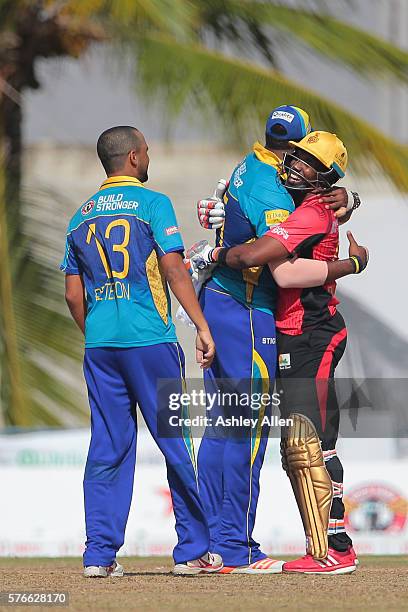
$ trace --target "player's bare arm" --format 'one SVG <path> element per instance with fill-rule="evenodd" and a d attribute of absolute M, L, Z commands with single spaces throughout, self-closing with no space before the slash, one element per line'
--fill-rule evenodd
<path fill-rule="evenodd" d="M 270 236 L 263 236 L 253 243 L 241 245 L 229 248 L 212 248 L 208 245 L 201 253 L 191 258 L 192 265 L 198 269 L 203 269 L 215 263 L 237 269 L 244 269 L 266 265 L 269 266 L 276 282 L 281 288 L 289 288 L 318 286 L 323 283 L 335 280 L 348 275 L 363 272 L 368 262 L 368 250 L 363 246 L 358 245 L 352 236 L 351 232 L 347 232 L 350 244 L 348 259 L 329 262 L 300 258 L 294 259 L 282 244 Z"/>
<path fill-rule="evenodd" d="M 286 248 L 278 241 L 268 236 L 263 236 L 250 244 L 245 244 L 230 248 L 215 248 L 212 256 L 215 262 L 236 269 L 242 269 L 256 267 L 265 265 L 272 263 L 282 262 L 288 258 L 289 254 Z"/>
<path fill-rule="evenodd" d="M 197 363 L 200 363 L 202 368 L 208 368 L 211 364 L 215 354 L 215 346 L 207 323 L 204 317 L 189 275 L 183 262 L 182 256 L 178 253 L 169 253 L 161 257 L 160 262 L 161 269 L 172 291 L 196 327 L 197 331 L 196 348 L 196 357 Z"/>
<path fill-rule="evenodd" d="M 291 265 L 290 274 L 296 274 L 296 278 L 288 279 L 284 286 L 289 287 L 298 286 L 307 287 L 311 281 L 313 287 L 317 282 L 316 274 L 320 282 L 336 280 L 344 276 L 361 272 L 366 267 L 368 260 L 368 250 L 363 246 L 358 245 L 351 233 L 348 231 L 350 246 L 348 259 L 331 262 L 321 262 L 301 258 L 291 263 L 289 259 L 290 255 L 283 245 L 269 236 L 265 236 L 249 245 L 241 245 L 228 249 L 217 249 L 213 255 L 214 260 L 221 264 L 237 269 L 242 269 L 260 266 L 268 264 L 276 266 L 277 263 Z M 274 267 L 273 271 L 274 276 L 278 268 Z"/>
<path fill-rule="evenodd" d="M 65 278 L 65 299 L 72 317 L 82 332 L 83 334 L 85 330 L 86 304 L 84 286 L 81 275 L 73 275 L 67 274 Z"/>
<path fill-rule="evenodd" d="M 358 245 L 350 231 L 348 232 L 349 246 L 349 259 L 330 262 L 300 258 L 287 260 L 282 263 L 273 264 L 269 264 L 270 269 L 275 281 L 280 288 L 305 288 L 319 286 L 323 283 L 327 282 L 331 282 L 347 275 L 360 272 L 366 267 L 368 259 L 368 251 L 365 247 Z"/>

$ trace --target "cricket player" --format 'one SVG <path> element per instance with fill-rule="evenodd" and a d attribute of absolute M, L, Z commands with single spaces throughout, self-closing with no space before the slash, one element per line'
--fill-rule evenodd
<path fill-rule="evenodd" d="M 268 263 L 279 284 L 285 288 L 279 290 L 276 319 L 280 375 L 279 383 L 283 391 L 282 415 L 292 420 L 282 438 L 282 463 L 290 479 L 305 529 L 307 550 L 303 558 L 283 564 L 283 572 L 342 574 L 354 572 L 358 561 L 350 539 L 344 529 L 343 468 L 335 449 L 339 425 L 339 409 L 334 386 L 334 371 L 345 350 L 347 331 L 344 320 L 337 310 L 338 301 L 335 297 L 336 279 L 347 274 L 359 273 L 367 266 L 368 256 L 365 247 L 359 247 L 349 232 L 350 259 L 337 262 L 339 243 L 338 222 L 332 210 L 326 208 L 314 190 L 331 186 L 344 176 L 347 165 L 347 151 L 336 135 L 316 130 L 298 142 L 292 142 L 295 152 L 285 155 L 284 169 L 287 174 L 286 187 L 293 193 L 297 192 L 298 208 L 288 219 L 275 226 L 253 244 L 201 251 L 200 258 L 236 269 L 254 268 Z M 302 260 L 303 272 L 300 276 L 292 271 Z"/>
<path fill-rule="evenodd" d="M 218 571 L 222 566 L 222 559 L 209 555 L 209 529 L 198 491 L 194 451 L 190 434 L 183 428 L 171 437 L 158 437 L 158 422 L 167 411 L 156 389 L 159 379 L 174 379 L 174 392 L 182 392 L 184 372 L 184 356 L 176 336 L 171 314 L 167 282 L 197 328 L 197 359 L 205 369 L 210 365 L 214 356 L 214 344 L 182 259 L 183 244 L 174 210 L 168 197 L 144 187 L 148 177 L 148 148 L 142 132 L 131 126 L 117 126 L 103 132 L 97 142 L 97 154 L 108 176 L 99 189 L 77 210 L 68 227 L 65 256 L 60 268 L 66 273 L 66 300 L 73 318 L 85 336 L 84 372 L 91 411 L 91 438 L 84 478 L 85 513 L 87 541 L 83 560 L 85 577 L 123 576 L 123 568 L 116 560 L 116 555 L 123 543 L 133 490 L 137 435 L 136 408 L 138 404 L 149 429 L 166 460 L 167 474 L 176 520 L 177 543 L 174 552 L 175 574 L 197 574 Z"/>
<path fill-rule="evenodd" d="M 213 394 L 220 386 L 218 379 L 245 380 L 249 392 L 267 392 L 273 389 L 277 358 L 274 314 L 277 300 L 277 286 L 268 267 L 255 267 L 241 271 L 219 266 L 215 268 L 211 278 L 202 289 L 200 301 L 218 348 L 214 362 L 204 376 L 207 391 Z M 259 478 L 267 443 L 268 427 L 264 426 L 245 433 L 244 439 L 223 436 L 209 429 L 201 442 L 198 458 L 200 493 L 208 518 L 211 540 L 211 550 L 220 554 L 224 561 L 223 573 L 278 573 L 282 571 L 283 562 L 269 559 L 252 537 L 259 491 Z M 253 149 L 235 169 L 224 197 L 225 215 L 216 201 L 199 201 L 199 217 L 202 224 L 218 225 L 216 245 L 228 247 L 252 241 L 261 236 L 271 227 L 287 219 L 295 209 L 293 198 L 282 183 L 280 170 L 284 153 L 294 148 L 289 141 L 298 141 L 311 132 L 310 118 L 305 111 L 293 106 L 281 106 L 272 111 L 267 121 L 265 131 L 265 147 L 257 142 Z M 333 194 L 324 194 L 325 204 L 346 210 L 348 195 L 344 189 L 339 189 Z M 251 416 L 270 416 L 271 406 L 267 405 Z M 227 382 L 223 391 L 231 391 Z M 244 393 L 243 382 L 240 391 Z"/>

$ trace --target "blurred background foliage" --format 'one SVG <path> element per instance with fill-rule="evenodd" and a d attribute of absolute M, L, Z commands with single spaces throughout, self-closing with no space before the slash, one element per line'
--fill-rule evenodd
<path fill-rule="evenodd" d="M 135 83 L 147 98 L 162 99 L 169 112 L 168 122 L 188 105 L 204 117 L 217 116 L 224 127 L 226 140 L 242 146 L 245 134 L 259 128 L 272 108 L 285 102 L 298 105 L 308 110 L 318 128 L 337 132 L 347 143 L 353 168 L 362 173 L 374 174 L 379 168 L 402 191 L 408 191 L 408 148 L 391 140 L 374 127 L 327 99 L 285 76 L 277 59 L 276 50 L 296 45 L 306 52 L 321 55 L 333 61 L 333 79 L 337 63 L 367 78 L 406 83 L 408 78 L 408 54 L 400 48 L 335 18 L 328 11 L 328 2 L 324 0 L 265 1 L 253 0 L 75 0 L 57 1 L 0 0 L 0 381 L 0 425 L 35 426 L 79 423 L 87 418 L 71 367 L 82 355 L 82 339 L 68 317 L 62 300 L 63 289 L 61 276 L 42 255 L 44 249 L 61 251 L 61 245 L 55 243 L 55 218 L 45 210 L 50 196 L 34 188 L 25 194 L 21 187 L 23 97 L 26 90 L 42 87 L 36 73 L 37 60 L 58 57 L 79 57 L 92 45 L 111 44 L 119 56 L 134 62 Z M 352 5 L 352 0 L 338 0 L 337 4 Z"/>

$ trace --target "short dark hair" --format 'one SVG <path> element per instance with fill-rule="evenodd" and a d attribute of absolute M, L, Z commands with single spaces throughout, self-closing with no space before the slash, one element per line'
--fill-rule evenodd
<path fill-rule="evenodd" d="M 99 137 L 97 143 L 97 154 L 107 174 L 120 170 L 124 163 L 127 155 L 132 150 L 139 150 L 141 143 L 141 133 L 137 128 L 130 126 L 115 126 L 104 131 Z"/>
<path fill-rule="evenodd" d="M 281 150 L 286 150 L 292 147 L 289 144 L 289 139 L 285 140 L 281 137 L 287 136 L 287 130 L 282 124 L 278 123 L 273 126 L 271 131 L 265 133 L 265 140 L 266 148 L 270 149 Z M 275 138 L 276 136 L 280 136 L 281 138 Z"/>

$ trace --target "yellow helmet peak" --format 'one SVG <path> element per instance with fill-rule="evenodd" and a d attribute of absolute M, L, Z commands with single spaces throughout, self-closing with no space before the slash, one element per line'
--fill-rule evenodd
<path fill-rule="evenodd" d="M 325 166 L 336 171 L 340 178 L 344 176 L 347 168 L 348 158 L 347 149 L 341 140 L 333 133 L 322 131 L 315 131 L 310 133 L 298 142 L 290 141 L 292 146 L 307 152 L 319 160 Z"/>

